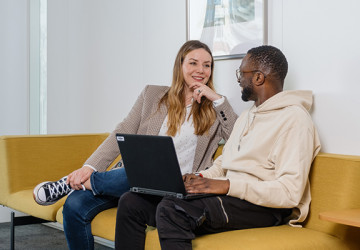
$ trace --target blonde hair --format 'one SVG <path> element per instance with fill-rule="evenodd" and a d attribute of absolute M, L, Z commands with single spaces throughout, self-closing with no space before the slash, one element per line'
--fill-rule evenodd
<path fill-rule="evenodd" d="M 167 134 L 170 136 L 175 136 L 178 131 L 180 131 L 181 126 L 186 118 L 185 93 L 184 89 L 185 83 L 182 69 L 182 65 L 187 54 L 192 51 L 201 48 L 206 50 L 211 55 L 211 74 L 206 85 L 211 89 L 214 90 L 213 79 L 213 67 L 214 65 L 212 53 L 206 44 L 196 40 L 190 40 L 181 47 L 176 57 L 173 69 L 173 77 L 172 84 L 169 90 L 162 98 L 159 103 L 159 108 L 162 103 L 167 104 L 168 112 L 168 120 L 167 125 L 168 129 Z M 188 118 L 192 115 L 196 135 L 202 135 L 208 132 L 210 128 L 216 119 L 216 114 L 212 102 L 206 98 L 202 98 L 201 103 L 193 102 L 190 114 Z"/>

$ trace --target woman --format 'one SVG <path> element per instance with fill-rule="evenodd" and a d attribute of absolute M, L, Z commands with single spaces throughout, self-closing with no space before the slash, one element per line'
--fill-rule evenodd
<path fill-rule="evenodd" d="M 63 209 L 64 229 L 69 249 L 93 249 L 94 241 L 91 231 L 91 220 L 101 211 L 117 206 L 118 198 L 129 189 L 124 168 L 116 168 L 111 171 L 104 172 L 119 154 L 119 150 L 116 139 L 116 133 L 155 135 L 167 135 L 173 138 L 182 174 L 200 171 L 212 165 L 212 157 L 218 146 L 219 141 L 229 137 L 237 116 L 226 99 L 215 92 L 213 84 L 213 59 L 210 49 L 204 44 L 199 41 L 188 41 L 180 49 L 177 55 L 173 70 L 173 80 L 170 88 L 166 86 L 146 86 L 142 92 L 128 115 L 88 159 L 82 167 L 56 182 L 45 182 L 38 185 L 34 190 L 34 198 L 40 205 L 48 205 L 55 202 L 67 194 L 72 193 L 67 198 Z"/>

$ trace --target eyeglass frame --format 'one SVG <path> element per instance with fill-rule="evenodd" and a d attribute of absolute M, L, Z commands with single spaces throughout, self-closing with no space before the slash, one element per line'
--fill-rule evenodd
<path fill-rule="evenodd" d="M 266 75 L 260 70 L 243 71 L 241 71 L 239 67 L 236 71 L 236 75 L 238 83 L 240 80 L 242 76 L 243 78 L 243 74 L 248 73 L 260 72 L 261 73 L 265 76 L 263 77 L 266 78 Z"/>

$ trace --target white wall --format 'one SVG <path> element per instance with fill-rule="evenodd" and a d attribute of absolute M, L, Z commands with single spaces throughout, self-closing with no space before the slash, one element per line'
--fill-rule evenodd
<path fill-rule="evenodd" d="M 288 89 L 313 89 L 315 102 L 312 115 L 319 131 L 323 152 L 360 155 L 360 114 L 358 110 L 360 103 L 359 93 L 360 87 L 359 67 L 360 63 L 360 35 L 359 31 L 360 16 L 357 12 L 360 8 L 360 2 L 355 0 L 338 1 L 319 0 L 315 1 L 307 0 L 300 1 L 283 1 L 282 13 L 278 13 L 279 18 L 282 14 L 282 36 L 274 37 L 274 41 L 283 44 L 283 50 L 287 57 L 290 65 L 287 80 Z"/>
<path fill-rule="evenodd" d="M 26 0 L 18 0 L 16 1 L 9 0 L 5 1 L 0 1 L 0 135 L 27 134 L 29 130 L 28 113 L 29 115 L 28 78 L 29 75 L 28 70 L 28 7 Z M 10 221 L 10 209 L 6 208 L 0 206 L 0 222 Z"/>
<path fill-rule="evenodd" d="M 143 0 L 143 6 L 144 10 L 143 17 L 143 56 L 142 60 L 143 68 L 143 84 L 170 85 L 172 78 L 172 71 L 175 58 L 178 51 L 182 45 L 186 40 L 186 9 L 184 1 L 178 0 L 174 1 L 160 0 L 153 0 L 149 1 Z"/>
<path fill-rule="evenodd" d="M 167 85 L 171 84 L 173 61 L 178 50 L 185 41 L 186 28 L 185 23 L 186 8 L 183 1 L 174 1 L 158 0 L 146 1 L 138 0 L 128 1 L 108 0 L 104 1 L 90 0 L 83 0 L 75 1 L 68 0 L 64 1 L 48 1 L 48 133 L 79 133 L 112 131 L 116 125 L 125 117 L 143 88 L 147 84 L 160 84 Z"/>
<path fill-rule="evenodd" d="M 143 1 L 138 0 L 126 1 L 108 0 L 104 1 L 90 0 L 82 0 L 76 1 L 48 1 L 48 133 L 79 133 L 111 131 L 115 126 L 128 112 L 142 89 L 143 82 Z"/>
<path fill-rule="evenodd" d="M 29 99 L 28 94 L 28 44 L 28 8 L 26 0 L 19 0 L 17 1 L 0 1 L 0 89 L 0 135 L 13 134 L 24 134 L 28 133 L 28 103 Z"/>

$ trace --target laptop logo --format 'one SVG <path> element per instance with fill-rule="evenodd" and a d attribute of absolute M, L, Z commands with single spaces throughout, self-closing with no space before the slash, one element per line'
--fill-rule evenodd
<path fill-rule="evenodd" d="M 117 136 L 116 139 L 117 137 L 117 141 L 125 141 L 125 138 L 122 136 Z"/>

